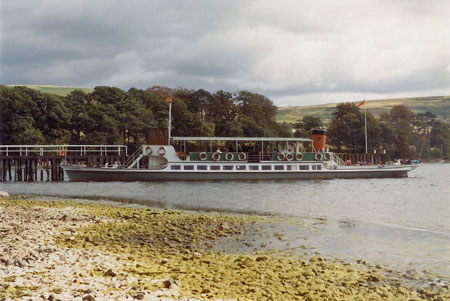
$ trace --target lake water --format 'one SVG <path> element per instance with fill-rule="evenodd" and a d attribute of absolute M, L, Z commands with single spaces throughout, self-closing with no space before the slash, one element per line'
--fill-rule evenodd
<path fill-rule="evenodd" d="M 284 245 L 279 244 L 279 249 L 287 248 L 317 252 L 326 257 L 337 258 L 352 262 L 361 259 L 402 271 L 413 269 L 444 279 L 450 279 L 450 164 L 425 164 L 409 174 L 409 178 L 393 179 L 351 179 L 287 181 L 229 182 L 162 182 L 146 183 L 142 182 L 128 183 L 113 182 L 101 183 L 42 182 L 32 183 L 0 183 L 0 189 L 15 194 L 112 200 L 163 208 L 269 215 L 300 221 L 303 226 L 294 226 L 296 223 L 289 223 L 282 229 Z"/>

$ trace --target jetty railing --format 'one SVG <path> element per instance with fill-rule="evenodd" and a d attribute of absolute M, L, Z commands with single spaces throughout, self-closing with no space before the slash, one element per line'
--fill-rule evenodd
<path fill-rule="evenodd" d="M 40 178 L 41 181 L 64 181 L 64 171 L 60 164 L 71 164 L 91 166 L 102 166 L 106 164 L 119 163 L 124 162 L 128 156 L 128 151 L 127 146 L 123 145 L 0 145 L 0 181 L 23 181 L 32 182 L 36 181 Z"/>
<path fill-rule="evenodd" d="M 127 146 L 123 145 L 0 145 L 0 156 L 31 156 L 29 155 L 40 156 L 50 155 L 63 156 L 69 154 L 83 156 L 96 154 L 102 156 L 117 154 L 118 155 L 128 155 L 128 151 Z"/>

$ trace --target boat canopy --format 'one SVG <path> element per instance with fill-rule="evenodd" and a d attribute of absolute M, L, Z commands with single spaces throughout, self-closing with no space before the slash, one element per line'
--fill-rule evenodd
<path fill-rule="evenodd" d="M 294 137 L 290 138 L 282 137 L 284 138 L 276 137 L 171 137 L 171 140 L 176 141 L 246 141 L 269 142 L 312 142 L 312 140 L 308 138 L 300 138 Z"/>

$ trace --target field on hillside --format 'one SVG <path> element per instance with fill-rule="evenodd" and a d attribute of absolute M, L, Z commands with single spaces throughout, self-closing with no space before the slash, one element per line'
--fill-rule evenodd
<path fill-rule="evenodd" d="M 23 85 L 31 89 L 34 89 L 39 91 L 45 93 L 53 94 L 61 96 L 65 96 L 75 90 L 81 90 L 86 92 L 87 94 L 95 90 L 91 88 L 65 87 L 67 86 L 57 86 L 37 85 Z M 22 86 L 20 85 L 6 85 L 9 87 L 18 86 Z"/>
<path fill-rule="evenodd" d="M 450 118 L 450 96 L 434 96 L 430 97 L 405 98 L 373 100 L 367 101 L 367 110 L 371 113 L 377 116 L 384 112 L 388 112 L 396 105 L 404 105 L 410 108 L 415 113 L 424 113 L 428 111 L 434 114 L 440 119 L 445 119 Z M 307 116 L 320 117 L 323 122 L 328 123 L 333 118 L 332 114 L 335 110 L 337 104 L 323 104 L 325 105 L 286 107 L 279 107 L 276 119 L 279 122 L 285 122 L 292 123 L 301 118 Z M 365 109 L 361 106 L 361 110 Z"/>

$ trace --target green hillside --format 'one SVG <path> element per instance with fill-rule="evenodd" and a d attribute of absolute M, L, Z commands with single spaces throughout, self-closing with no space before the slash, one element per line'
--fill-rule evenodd
<path fill-rule="evenodd" d="M 95 90 L 91 88 L 81 88 L 75 87 L 59 86 L 39 85 L 7 85 L 8 87 L 19 86 L 25 86 L 31 89 L 34 89 L 44 93 L 55 94 L 55 95 L 64 96 L 68 95 L 71 92 L 75 90 L 82 90 L 86 92 L 87 94 Z"/>
<path fill-rule="evenodd" d="M 445 119 L 450 118 L 450 96 L 432 96 L 428 97 L 405 98 L 373 100 L 367 101 L 367 110 L 371 113 L 377 116 L 384 112 L 388 112 L 396 105 L 404 105 L 410 108 L 415 113 L 424 113 L 429 111 L 436 115 L 440 119 Z M 298 119 L 307 116 L 320 117 L 323 122 L 328 123 L 331 119 L 334 111 L 337 104 L 322 104 L 324 105 L 306 106 L 284 107 L 278 107 L 277 118 L 277 122 L 286 122 L 293 123 Z"/>

